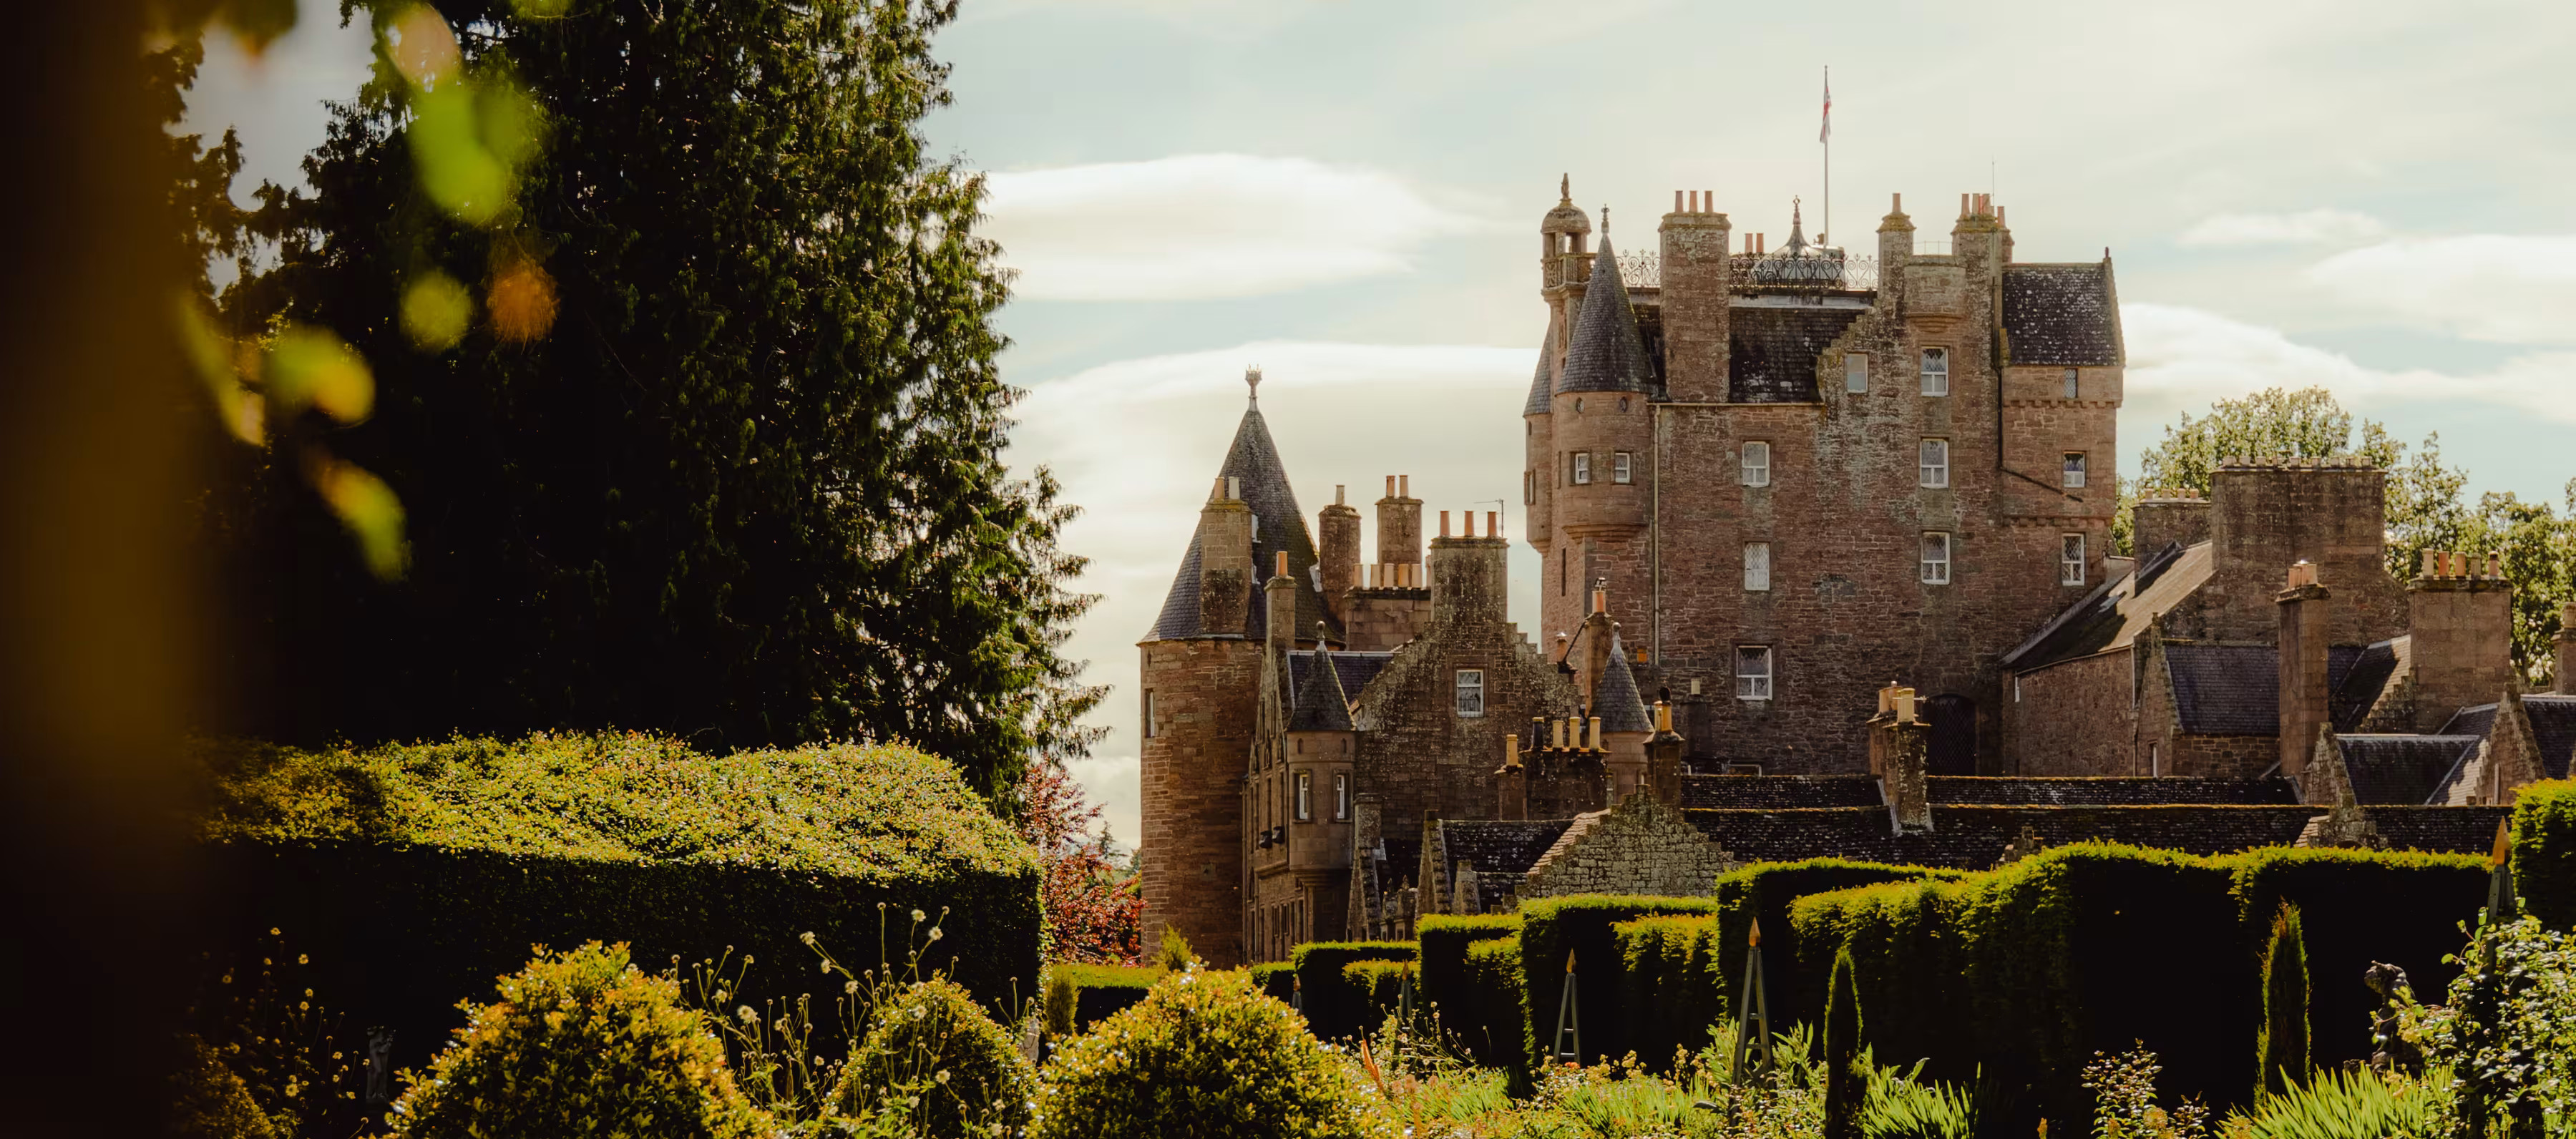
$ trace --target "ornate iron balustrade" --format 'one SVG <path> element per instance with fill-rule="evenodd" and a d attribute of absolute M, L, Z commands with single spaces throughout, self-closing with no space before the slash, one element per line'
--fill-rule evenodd
<path fill-rule="evenodd" d="M 1793 257 L 1768 253 L 1729 255 L 1735 289 L 1809 289 L 1833 291 L 1869 291 L 1879 287 L 1880 265 L 1875 257 Z M 1633 289 L 1658 289 L 1662 286 L 1659 254 L 1648 252 L 1618 253 L 1617 257 L 1622 283 Z"/>

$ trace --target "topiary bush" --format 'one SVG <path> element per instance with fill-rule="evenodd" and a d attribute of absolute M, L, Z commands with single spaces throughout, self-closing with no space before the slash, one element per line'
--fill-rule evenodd
<path fill-rule="evenodd" d="M 2257 1043 L 2259 1089 L 2276 1094 L 2285 1092 L 2310 1069 L 2309 975 L 2299 907 L 2284 903 L 2276 913 L 2261 964 L 2264 1019 Z"/>
<path fill-rule="evenodd" d="M 1192 1137 L 1259 1139 L 1391 1139 L 1395 1130 L 1381 1118 L 1375 1093 L 1344 1056 L 1321 1045 L 1291 1008 L 1256 991 L 1247 972 L 1191 970 L 1169 975 L 1140 1003 L 1109 1017 L 1092 1031 L 1061 1046 L 1040 1072 L 1041 1088 L 1028 1133 L 1035 1139 L 1184 1139 Z"/>
<path fill-rule="evenodd" d="M 476 1139 L 499 1135 L 581 1135 L 646 1139 L 760 1136 L 774 1125 L 736 1086 L 722 1045 L 697 1012 L 683 1005 L 677 980 L 643 973 L 631 963 L 626 946 L 593 943 L 559 955 L 542 952 L 518 973 L 501 978 L 495 1003 L 467 1007 L 468 1023 L 422 1074 L 405 1073 L 407 1086 L 390 1113 L 393 1135 L 421 1139 Z"/>
<path fill-rule="evenodd" d="M 1303 989 L 1302 1010 L 1314 1034 L 1325 1040 L 1341 1040 L 1375 1028 L 1380 1018 L 1368 1007 L 1367 994 L 1346 982 L 1343 966 L 1360 961 L 1412 961 L 1417 955 L 1416 943 L 1395 941 L 1365 941 L 1361 942 L 1316 942 L 1299 945 L 1291 952 L 1298 985 Z"/>
<path fill-rule="evenodd" d="M 2576 780 L 2555 780 L 2530 784 L 2518 789 L 2513 815 L 2512 871 L 2515 889 L 2525 911 L 2539 918 L 2548 927 L 2562 931 L 2576 930 Z"/>
<path fill-rule="evenodd" d="M 1154 983 L 1167 973 L 1161 966 L 1059 965 L 1049 966 L 1043 1001 L 1043 1014 L 1048 1035 L 1060 1037 L 1078 1034 L 1100 1020 L 1143 999 Z"/>
<path fill-rule="evenodd" d="M 1612 928 L 1621 963 L 1627 1044 L 1651 1070 L 1663 1072 L 1675 1069 L 1683 1057 L 1709 1044 L 1711 1028 L 1724 1017 L 1723 979 L 1715 971 L 1718 919 L 1712 914 L 1650 916 L 1622 922 Z"/>
<path fill-rule="evenodd" d="M 1524 1048 L 1529 1056 L 1547 1056 L 1559 1013 L 1570 954 L 1578 986 L 1579 1015 L 1584 1063 L 1617 1058 L 1629 1051 L 1622 997 L 1622 960 L 1613 929 L 1618 923 L 1652 914 L 1712 914 L 1720 905 L 1715 899 L 1603 894 L 1547 897 L 1523 901 L 1521 942 L 1525 999 Z"/>
<path fill-rule="evenodd" d="M 1439 1010 L 1454 1032 L 1467 1001 L 1465 982 L 1466 957 L 1469 946 L 1477 942 L 1512 936 L 1521 929 L 1517 913 L 1478 915 L 1422 915 L 1417 921 L 1415 930 L 1420 972 L 1418 979 L 1420 1001 Z"/>
<path fill-rule="evenodd" d="M 1466 945 L 1456 1006 L 1443 1009 L 1443 1030 L 1462 1042 L 1480 1063 L 1512 1073 L 1525 1073 L 1531 1061 L 1524 1049 L 1523 1025 L 1527 1002 L 1523 989 L 1520 936 L 1516 933 L 1497 938 L 1474 941 Z"/>
<path fill-rule="evenodd" d="M 878 1100 L 892 1093 L 919 1099 L 901 1106 L 914 1132 L 941 1136 L 1007 1134 L 1023 1125 L 1034 1089 L 1034 1070 L 1005 1030 L 984 1012 L 965 989 L 942 978 L 908 984 L 893 1001 L 872 1009 L 873 1020 L 863 1040 L 842 1069 L 832 1099 L 844 1116 L 867 1118 L 884 1106 Z"/>

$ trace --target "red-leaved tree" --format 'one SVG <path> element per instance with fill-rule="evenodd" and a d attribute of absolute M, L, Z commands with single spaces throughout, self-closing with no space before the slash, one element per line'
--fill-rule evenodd
<path fill-rule="evenodd" d="M 1102 809 L 1089 803 L 1081 785 L 1056 760 L 1030 763 L 1020 784 L 1021 833 L 1039 852 L 1043 869 L 1041 901 L 1047 929 L 1046 958 L 1052 962 L 1135 964 L 1141 951 L 1140 919 L 1143 905 L 1138 878 L 1112 862 L 1109 834 L 1094 831 Z"/>

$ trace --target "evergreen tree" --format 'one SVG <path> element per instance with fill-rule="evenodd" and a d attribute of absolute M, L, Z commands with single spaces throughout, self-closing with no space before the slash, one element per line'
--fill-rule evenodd
<path fill-rule="evenodd" d="M 2309 980 L 2301 920 L 2298 907 L 2285 903 L 2275 915 L 2262 962 L 2264 1017 L 2258 1043 L 2259 1089 L 2279 1095 L 2307 1080 L 2310 1067 L 2309 1012 Z"/>
<path fill-rule="evenodd" d="M 1000 460 L 1015 393 L 994 367 L 1007 278 L 978 234 L 981 179 L 929 155 L 919 121 L 950 98 L 930 37 L 954 17 L 954 0 L 719 0 L 520 5 L 442 4 L 443 28 L 379 12 L 377 65 L 305 166 L 314 196 L 272 194 L 257 226 L 277 245 L 278 265 L 228 292 L 226 316 L 237 330 L 297 323 L 336 331 L 374 369 L 374 417 L 353 427 L 309 415 L 269 425 L 268 464 L 250 486 L 212 488 L 212 527 L 231 572 L 238 666 L 268 696 L 238 725 L 301 740 L 608 725 L 668 730 L 715 748 L 859 735 L 906 740 L 955 760 L 986 792 L 1006 797 L 1032 753 L 1077 754 L 1090 739 L 1074 721 L 1100 697 L 1059 653 L 1068 625 L 1092 600 L 1064 588 L 1083 563 L 1055 545 L 1071 509 L 1045 471 L 1015 482 Z M 296 483 L 298 456 L 324 443 L 389 483 L 407 516 L 408 572 L 387 581 L 349 557 L 336 520 Z"/>
<path fill-rule="evenodd" d="M 1861 1117 L 1871 1073 L 1862 1042 L 1863 1026 L 1854 961 L 1848 947 L 1838 951 L 1831 967 L 1823 1040 L 1825 1117 L 1823 1131 L 1824 1139 L 1860 1139 Z"/>

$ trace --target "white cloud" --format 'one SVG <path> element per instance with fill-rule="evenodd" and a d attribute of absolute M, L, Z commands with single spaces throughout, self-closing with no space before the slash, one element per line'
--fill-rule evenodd
<path fill-rule="evenodd" d="M 2576 344 L 2576 244 L 2576 235 L 2485 235 L 2398 239 L 2338 254 L 2307 269 L 2306 279 L 2345 303 L 2380 311 L 2404 321 L 2477 340 L 2517 344 Z"/>
<path fill-rule="evenodd" d="M 2186 246 L 2309 245 L 2346 243 L 2378 239 L 2386 233 L 2385 225 L 2370 215 L 2338 209 L 2322 208 L 2291 214 L 2220 214 L 2205 219 L 2180 236 L 2179 243 Z"/>
<path fill-rule="evenodd" d="M 1064 547 L 1093 561 L 1075 588 L 1104 595 L 1065 647 L 1071 657 L 1090 660 L 1087 682 L 1116 686 L 1090 722 L 1112 729 L 1091 761 L 1073 766 L 1122 842 L 1137 839 L 1136 644 L 1157 613 L 1197 521 L 1197 512 L 1244 412 L 1243 368 L 1262 366 L 1261 407 L 1312 534 L 1315 514 L 1343 483 L 1372 533 L 1381 477 L 1404 473 L 1428 510 L 1495 510 L 1493 499 L 1506 499 L 1505 517 L 1517 521 L 1522 406 L 1536 349 L 1268 341 L 1219 350 L 1118 361 L 1036 385 L 1018 411 L 1009 459 L 1020 471 L 1047 464 L 1084 513 L 1066 528 Z M 1515 563 L 1515 609 L 1535 611 L 1533 567 Z"/>
<path fill-rule="evenodd" d="M 1384 172 L 1297 159 L 1204 154 L 991 174 L 988 233 L 1003 244 L 1003 261 L 1023 273 L 1015 292 L 1025 298 L 1053 300 L 1160 300 L 1249 296 L 1411 270 L 1410 252 L 1435 236 L 1484 228 L 1485 223 Z"/>

